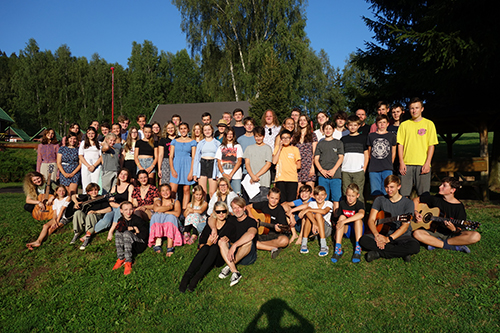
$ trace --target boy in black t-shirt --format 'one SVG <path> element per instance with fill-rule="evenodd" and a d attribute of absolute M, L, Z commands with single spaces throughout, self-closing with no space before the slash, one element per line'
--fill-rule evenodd
<path fill-rule="evenodd" d="M 385 115 L 377 115 L 376 121 L 377 127 L 377 131 L 369 134 L 367 140 L 370 161 L 368 169 L 370 179 L 371 191 L 372 196 L 386 195 L 384 187 L 384 182 L 385 178 L 393 173 L 393 165 L 396 154 L 396 146 L 397 142 L 395 133 L 388 132 L 389 118 Z"/>
<path fill-rule="evenodd" d="M 414 231 L 413 236 L 422 243 L 426 244 L 428 250 L 432 250 L 436 248 L 442 248 L 446 250 L 452 250 L 466 253 L 470 253 L 470 249 L 466 245 L 474 244 L 481 239 L 481 235 L 475 231 L 463 231 L 450 222 L 444 222 L 444 224 L 437 222 L 433 222 L 437 226 L 431 225 L 431 230 L 419 229 Z M 454 177 L 446 177 L 442 179 L 442 183 L 439 188 L 439 196 L 432 196 L 427 192 L 413 200 L 415 205 L 415 215 L 418 221 L 422 221 L 422 216 L 417 208 L 420 203 L 426 204 L 431 208 L 437 207 L 445 217 L 461 220 L 466 220 L 467 217 L 464 205 L 453 195 L 461 186 L 460 182 Z"/>
<path fill-rule="evenodd" d="M 270 216 L 271 224 L 275 224 L 274 230 L 269 230 L 268 235 L 258 235 L 257 249 L 261 250 L 270 251 L 272 259 L 276 259 L 282 248 L 288 246 L 289 240 L 287 236 L 280 233 L 282 231 L 277 224 L 288 224 L 288 222 L 285 211 L 279 202 L 280 200 L 281 193 L 279 189 L 273 186 L 270 190 L 266 201 L 256 203 L 252 203 L 246 206 L 247 213 L 251 218 L 255 218 L 252 211 L 254 209 Z"/>
<path fill-rule="evenodd" d="M 83 243 L 80 247 L 80 250 L 84 250 L 90 244 L 91 237 L 94 232 L 94 228 L 98 221 L 107 213 L 111 211 L 111 208 L 108 201 L 103 196 L 101 201 L 97 199 L 100 188 L 98 184 L 94 183 L 90 183 L 86 188 L 86 194 L 73 194 L 71 198 L 74 204 L 74 209 L 79 209 L 74 213 L 73 222 L 74 237 L 69 244 L 74 244 L 78 239 L 79 235 L 85 231 L 85 235 L 83 239 Z M 81 203 L 87 203 L 86 207 L 81 207 Z M 81 209 L 85 209 L 85 212 Z"/>
<path fill-rule="evenodd" d="M 345 233 L 349 223 L 354 223 L 355 241 L 356 239 L 355 248 L 352 257 L 352 263 L 359 263 L 361 258 L 361 248 L 359 244 L 359 239 L 361 238 L 363 231 L 363 220 L 365 213 L 365 208 L 363 202 L 359 201 L 359 188 L 356 184 L 352 183 L 347 186 L 345 198 L 340 201 L 338 210 L 339 218 L 336 227 L 336 232 L 335 239 L 336 243 L 334 253 L 332 256 L 331 261 L 335 264 L 344 253 L 341 246 L 342 236 Z"/>
<path fill-rule="evenodd" d="M 131 202 L 125 201 L 120 204 L 120 208 L 121 216 L 118 222 L 113 222 L 108 234 L 107 240 L 111 241 L 115 231 L 115 240 L 118 259 L 113 267 L 113 271 L 125 265 L 124 275 L 130 274 L 133 260 L 133 248 L 136 244 L 136 253 L 142 253 L 147 247 L 147 242 L 149 235 L 149 224 L 133 213 L 134 210 Z"/>

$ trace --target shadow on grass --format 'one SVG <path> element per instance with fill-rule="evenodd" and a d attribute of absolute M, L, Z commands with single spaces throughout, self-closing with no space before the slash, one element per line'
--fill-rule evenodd
<path fill-rule="evenodd" d="M 250 333 L 260 332 L 264 333 L 269 332 L 279 332 L 288 333 L 292 332 L 309 333 L 315 332 L 313 325 L 302 316 L 291 308 L 290 308 L 286 302 L 281 299 L 275 298 L 262 305 L 259 311 L 244 331 Z M 265 316 L 267 320 L 267 327 L 263 328 L 257 328 L 263 325 L 263 317 Z M 291 315 L 294 322 L 299 324 L 291 324 L 292 320 L 288 319 Z"/>

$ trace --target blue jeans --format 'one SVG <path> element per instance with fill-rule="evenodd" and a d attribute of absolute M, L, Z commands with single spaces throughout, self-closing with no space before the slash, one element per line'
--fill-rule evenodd
<path fill-rule="evenodd" d="M 118 222 L 118 220 L 121 216 L 120 208 L 112 208 L 112 211 L 105 214 L 102 219 L 98 221 L 94 228 L 96 234 L 102 231 L 110 228 L 113 222 Z"/>
<path fill-rule="evenodd" d="M 326 201 L 327 200 L 334 202 L 339 202 L 342 196 L 341 185 L 341 179 L 337 178 L 325 178 L 321 176 L 319 177 L 318 178 L 318 186 L 322 186 L 326 189 L 327 197 Z"/>
<path fill-rule="evenodd" d="M 230 181 L 231 187 L 232 187 L 234 192 L 241 196 L 241 179 L 233 179 Z"/>
<path fill-rule="evenodd" d="M 371 195 L 376 196 L 381 195 L 385 195 L 387 194 L 385 190 L 384 183 L 385 178 L 389 177 L 388 176 L 393 174 L 392 170 L 383 170 L 385 171 L 377 172 L 369 172 L 371 191 Z"/>

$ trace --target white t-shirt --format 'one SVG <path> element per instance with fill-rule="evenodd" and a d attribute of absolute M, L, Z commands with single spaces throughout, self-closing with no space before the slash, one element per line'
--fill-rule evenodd
<path fill-rule="evenodd" d="M 70 201 L 66 200 L 68 199 L 68 197 L 64 197 L 64 198 L 60 200 L 56 198 L 57 199 L 54 199 L 52 206 L 52 208 L 55 214 L 55 217 L 59 216 L 60 213 L 62 208 L 64 207 L 68 207 Z"/>
<path fill-rule="evenodd" d="M 316 134 L 316 135 L 318 142 L 326 137 L 325 136 L 321 131 L 322 130 L 318 129 L 313 132 Z"/>
<path fill-rule="evenodd" d="M 234 147 L 233 144 L 228 144 L 227 147 L 220 145 L 217 150 L 215 157 L 216 159 L 221 161 L 222 167 L 225 175 L 231 173 L 233 169 L 237 162 L 237 158 L 243 158 L 243 151 L 241 145 L 237 144 Z M 232 179 L 242 179 L 242 170 L 241 165 L 233 175 Z"/>
<path fill-rule="evenodd" d="M 331 225 L 331 215 L 333 207 L 333 203 L 330 201 L 324 201 L 322 207 L 318 207 L 318 205 L 316 201 L 313 201 L 309 202 L 308 206 L 313 209 L 323 209 L 327 207 L 331 208 L 330 209 L 327 214 L 323 215 L 323 217 L 327 223 Z"/>
<path fill-rule="evenodd" d="M 98 160 L 101 155 L 101 150 L 99 149 L 95 146 L 91 146 L 85 149 L 84 147 L 85 143 L 85 141 L 80 142 L 79 151 L 79 155 L 83 155 L 85 159 L 89 164 L 93 164 Z"/>

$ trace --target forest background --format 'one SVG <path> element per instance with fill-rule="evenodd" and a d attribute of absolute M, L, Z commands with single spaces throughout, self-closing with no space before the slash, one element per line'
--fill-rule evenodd
<path fill-rule="evenodd" d="M 373 115 L 376 100 L 407 103 L 411 97 L 420 96 L 426 101 L 426 118 L 436 116 L 463 119 L 471 132 L 477 132 L 479 127 L 486 126 L 490 132 L 498 129 L 500 118 L 496 97 L 499 87 L 499 41 L 496 35 L 500 28 L 491 3 L 484 0 L 472 4 L 466 0 L 399 1 L 368 0 L 373 17 L 363 19 L 374 35 L 374 39 L 351 55 L 344 68 L 333 68 L 325 51 L 313 49 L 305 31 L 307 16 L 307 0 L 252 1 L 246 0 L 224 1 L 171 0 L 182 16 L 181 29 L 185 35 L 189 48 L 174 52 L 160 50 L 150 41 L 134 42 L 126 68 L 117 63 L 109 63 L 96 53 L 90 58 L 72 56 L 69 46 L 64 44 L 54 51 L 41 49 L 33 38 L 20 53 L 8 55 L 0 51 L 0 106 L 16 121 L 16 125 L 32 135 L 44 126 L 54 128 L 64 136 L 70 123 L 77 121 L 84 128 L 93 119 L 110 121 L 111 89 L 110 66 L 115 68 L 115 114 L 125 114 L 134 120 L 138 114 L 151 115 L 157 104 L 238 101 L 249 100 L 252 106 L 250 114 L 259 119 L 265 109 L 273 108 L 282 121 L 293 107 L 299 107 L 312 118 L 321 110 L 331 115 L 340 110 L 347 111 L 363 108 Z M 490 159 L 492 179 L 499 180 L 490 187 L 500 190 L 500 135 L 495 135 Z"/>

